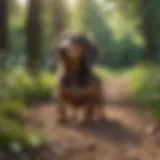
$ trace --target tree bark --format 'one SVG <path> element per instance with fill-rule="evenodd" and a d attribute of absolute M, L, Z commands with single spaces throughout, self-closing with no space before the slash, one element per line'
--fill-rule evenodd
<path fill-rule="evenodd" d="M 54 36 L 58 36 L 63 30 L 64 32 L 64 28 L 65 30 L 67 26 L 68 14 L 67 9 L 67 5 L 65 0 L 53 0 L 53 30 L 54 28 L 53 32 Z"/>
<path fill-rule="evenodd" d="M 156 45 L 155 45 L 153 36 L 152 32 L 152 28 L 151 15 L 150 15 L 148 10 L 145 12 L 144 13 L 142 20 L 142 26 L 144 38 L 144 42 L 145 56 L 145 61 L 150 63 L 154 63 L 157 62 L 158 58 L 157 60 L 157 54 Z M 143 0 L 143 6 L 142 4 L 143 9 L 145 9 L 149 7 L 148 5 L 149 5 L 150 0 Z"/>
<path fill-rule="evenodd" d="M 8 0 L 0 0 L 0 58 L 1 62 L 0 60 L 1 65 L 0 66 L 1 66 L 3 62 L 3 66 L 4 65 L 6 61 L 6 59 L 8 56 L 9 47 L 8 42 Z"/>
<path fill-rule="evenodd" d="M 38 71 L 40 66 L 41 51 L 42 37 L 41 18 L 42 4 L 42 0 L 29 0 L 28 16 L 27 23 L 27 68 L 31 71 Z"/>
<path fill-rule="evenodd" d="M 66 0 L 53 0 L 53 33 L 54 41 L 56 41 L 56 40 L 63 31 L 67 28 L 68 16 L 69 16 L 68 13 Z M 56 55 L 53 54 L 51 50 L 50 56 L 49 54 L 49 59 L 50 63 L 49 68 L 51 71 L 54 71 L 56 66 Z"/>

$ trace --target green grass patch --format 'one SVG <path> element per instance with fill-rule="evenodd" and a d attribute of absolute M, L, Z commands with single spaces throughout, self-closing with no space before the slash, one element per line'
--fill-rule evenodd
<path fill-rule="evenodd" d="M 2 73 L 1 71 L 0 88 L 0 149 L 2 150 L 6 150 L 6 149 L 13 152 L 20 152 L 25 149 L 29 148 L 36 147 L 42 143 L 43 143 L 44 139 L 42 135 L 38 132 L 33 129 L 29 128 L 25 126 L 21 123 L 24 117 L 25 116 L 29 113 L 25 105 L 26 96 L 29 92 L 28 91 L 34 88 L 34 79 L 32 79 L 29 75 L 24 72 L 17 72 L 13 71 L 15 72 Z"/>
<path fill-rule="evenodd" d="M 160 122 L 160 66 L 148 66 L 142 65 L 131 69 L 125 72 L 124 75 L 128 80 L 130 85 L 130 89 L 132 93 L 134 101 L 141 109 L 149 110 L 150 112 L 156 120 Z"/>
<path fill-rule="evenodd" d="M 22 99 L 27 102 L 41 100 L 47 100 L 53 97 L 54 89 L 56 86 L 57 85 L 55 76 L 52 73 L 48 72 L 42 72 L 35 76 L 32 76 L 28 73 L 24 71 L 17 71 L 17 70 L 9 73 L 7 77 L 7 81 L 4 83 L 7 83 L 6 89 L 10 94 L 11 97 L 17 99 L 17 98 Z"/>
<path fill-rule="evenodd" d="M 96 66 L 94 69 L 95 73 L 101 77 L 102 79 L 111 78 L 115 78 L 122 72 L 119 70 L 115 70 L 101 66 Z"/>

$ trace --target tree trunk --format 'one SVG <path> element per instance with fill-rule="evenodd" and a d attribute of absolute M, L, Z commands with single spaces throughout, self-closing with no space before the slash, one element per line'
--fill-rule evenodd
<path fill-rule="evenodd" d="M 8 57 L 7 53 L 8 55 L 8 0 L 0 0 L 0 61 L 1 65 L 0 66 L 1 66 L 3 62 L 3 66 L 4 65 L 6 61 L 7 56 Z"/>
<path fill-rule="evenodd" d="M 66 29 L 68 20 L 68 12 L 67 7 L 66 0 L 53 0 L 53 32 L 54 42 L 57 38 L 62 32 Z M 50 60 L 49 64 L 50 62 L 49 69 L 52 71 L 54 71 L 56 66 L 56 56 L 54 56 L 52 52 L 51 52 L 49 56 L 49 62 Z"/>
<path fill-rule="evenodd" d="M 64 31 L 65 28 L 66 30 L 68 17 L 67 7 L 66 7 L 67 5 L 65 0 L 53 0 L 53 24 L 54 22 L 53 27 L 54 31 L 53 32 L 54 36 L 58 36 L 62 31 Z"/>
<path fill-rule="evenodd" d="M 42 38 L 41 21 L 41 16 L 42 0 L 29 0 L 28 16 L 27 25 L 27 66 L 29 70 L 35 72 L 33 71 L 38 71 L 40 66 L 41 50 Z"/>
<path fill-rule="evenodd" d="M 157 54 L 156 45 L 155 45 L 153 36 L 152 31 L 151 16 L 149 13 L 148 9 L 146 13 L 145 11 L 143 16 L 142 23 L 142 27 L 143 25 L 142 29 L 143 29 L 144 40 L 145 56 L 145 61 L 150 63 L 154 63 L 157 62 L 158 58 L 157 60 Z M 142 4 L 143 9 L 145 9 L 149 7 L 148 5 L 149 5 L 150 0 L 148 0 L 148 2 L 145 0 L 143 0 L 143 6 Z"/>

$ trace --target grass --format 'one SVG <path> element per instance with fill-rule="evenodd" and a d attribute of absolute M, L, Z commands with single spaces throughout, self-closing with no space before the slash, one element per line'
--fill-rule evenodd
<path fill-rule="evenodd" d="M 113 78 L 115 78 L 119 76 L 121 72 L 120 70 L 115 70 L 101 66 L 96 66 L 94 69 L 95 73 L 99 75 L 102 79 Z"/>
<path fill-rule="evenodd" d="M 152 115 L 159 124 L 160 122 L 160 73 L 160 67 L 158 66 L 154 66 L 140 65 L 126 71 L 123 75 L 129 82 L 130 86 L 130 88 L 133 98 L 134 102 L 142 109 L 147 110 L 149 110 Z"/>
<path fill-rule="evenodd" d="M 44 89 L 46 92 L 48 86 L 48 82 L 37 83 L 39 82 L 38 80 L 44 79 L 38 77 L 34 79 L 30 77 L 27 73 L 23 72 L 12 71 L 12 72 L 5 73 L 1 72 L 0 89 L 0 149 L 3 150 L 8 150 L 12 152 L 20 152 L 25 149 L 35 147 L 43 143 L 44 139 L 42 135 L 40 133 L 33 129 L 29 128 L 25 126 L 21 123 L 23 119 L 28 113 L 27 107 L 25 106 L 26 100 L 31 92 L 32 95 L 31 89 L 32 90 L 37 90 L 37 95 L 39 90 L 39 88 L 43 89 L 43 95 L 44 93 Z M 40 84 L 38 89 L 38 87 L 34 85 L 36 84 Z"/>
<path fill-rule="evenodd" d="M 17 98 L 23 99 L 27 102 L 41 100 L 47 100 L 53 97 L 54 88 L 56 87 L 56 79 L 54 75 L 52 73 L 48 72 L 44 72 L 40 73 L 34 77 L 24 71 L 18 71 L 17 70 L 10 72 L 8 76 L 7 87 L 9 92 L 12 97 Z"/>
<path fill-rule="evenodd" d="M 6 149 L 13 152 L 19 152 L 24 149 L 35 147 L 36 147 L 42 143 L 43 143 L 43 136 L 38 132 L 33 129 L 27 128 L 27 127 L 22 125 L 21 122 L 25 115 L 28 114 L 28 111 L 22 100 L 4 99 L 0 105 L 0 147 L 2 150 L 6 150 Z M 18 145 L 19 150 L 16 150 L 15 144 Z"/>
<path fill-rule="evenodd" d="M 130 85 L 130 89 L 134 95 L 134 91 L 135 93 L 139 88 L 140 87 L 141 87 L 144 82 L 144 79 L 145 81 L 147 75 L 149 72 L 148 73 L 148 68 L 146 66 L 140 65 L 141 66 L 137 66 L 127 70 L 121 75 L 124 76 L 125 79 L 127 79 Z"/>

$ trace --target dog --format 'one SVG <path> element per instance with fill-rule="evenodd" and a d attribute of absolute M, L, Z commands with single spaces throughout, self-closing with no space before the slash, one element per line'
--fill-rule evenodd
<path fill-rule="evenodd" d="M 59 122 L 64 123 L 68 121 L 67 106 L 70 105 L 74 113 L 75 120 L 78 118 L 77 113 L 79 108 L 82 108 L 84 111 L 84 118 L 83 122 L 86 123 L 90 122 L 98 118 L 105 118 L 104 112 L 104 108 L 105 100 L 102 85 L 101 79 L 93 72 L 93 68 L 99 56 L 99 52 L 95 42 L 88 36 L 84 34 L 72 32 L 66 32 L 68 33 L 63 33 L 57 41 L 56 45 L 54 47 L 53 52 L 53 56 L 58 56 L 60 64 L 59 70 L 60 69 L 58 77 L 58 85 L 56 93 L 56 97 L 58 106 L 57 105 L 57 110 L 59 117 Z"/>

